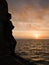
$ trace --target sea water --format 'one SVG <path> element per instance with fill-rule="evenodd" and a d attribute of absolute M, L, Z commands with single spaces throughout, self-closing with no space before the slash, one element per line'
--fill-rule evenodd
<path fill-rule="evenodd" d="M 32 61 L 45 61 L 44 63 L 41 64 L 39 63 L 38 65 L 45 65 L 46 63 L 45 62 L 49 62 L 49 39 L 17 39 L 17 45 L 16 45 L 16 53 L 19 54 L 22 57 L 26 59 L 30 60 L 30 63 Z M 47 65 L 49 64 L 47 63 Z"/>

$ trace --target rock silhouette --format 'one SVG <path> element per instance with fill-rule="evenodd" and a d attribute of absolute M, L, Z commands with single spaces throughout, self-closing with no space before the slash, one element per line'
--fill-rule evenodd
<path fill-rule="evenodd" d="M 5 28 L 4 25 L 5 27 L 5 22 L 8 11 L 8 6 L 6 1 L 4 0 L 0 0 L 0 55 L 9 54 L 9 46 L 7 42 L 6 43 L 5 32 Z"/>
<path fill-rule="evenodd" d="M 3 50 L 7 47 L 8 49 L 7 50 L 10 50 L 11 52 L 14 53 L 14 49 L 16 44 L 16 40 L 14 38 L 12 34 L 12 29 L 14 28 L 13 24 L 12 23 L 10 20 L 11 19 L 11 14 L 10 13 L 8 13 L 8 4 L 7 4 L 6 0 L 0 0 L 0 19 L 2 24 L 0 24 L 2 27 L 1 29 L 3 30 L 1 33 L 4 34 L 2 35 L 4 38 L 2 40 L 4 40 L 4 42 L 2 42 L 2 44 L 5 48 L 4 49 L 2 49 Z M 4 42 L 6 42 L 6 44 Z M 5 47 L 5 45 L 7 46 Z M 1 47 L 1 48 L 3 48 Z M 3 44 L 4 44 L 4 45 Z M 7 45 L 6 44 L 7 44 Z M 8 47 L 7 47 L 8 46 Z"/>
<path fill-rule="evenodd" d="M 14 54 L 12 53 L 14 53 L 14 49 L 16 44 L 16 40 L 14 38 L 12 34 L 12 30 L 14 27 L 11 21 L 10 22 L 11 16 L 10 12 L 9 14 L 8 11 L 8 5 L 6 1 L 7 0 L 0 0 L 0 65 L 27 65 L 25 64 L 29 65 L 31 64 L 27 63 L 25 63 L 26 61 L 20 57 L 16 55 L 16 56 L 11 55 L 10 53 Z M 34 63 L 32 64 L 31 65 L 36 65 Z M 21 63 L 20 61 L 21 59 Z M 23 60 L 23 64 L 22 62 Z M 18 62 L 18 60 L 19 60 L 19 61 Z M 28 62 L 28 61 L 27 60 L 27 62 Z"/>

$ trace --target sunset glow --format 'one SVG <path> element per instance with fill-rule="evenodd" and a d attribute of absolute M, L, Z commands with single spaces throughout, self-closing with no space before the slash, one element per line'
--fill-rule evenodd
<path fill-rule="evenodd" d="M 37 31 L 33 31 L 33 37 L 36 39 L 40 39 L 41 34 L 42 36 L 41 32 Z"/>
<path fill-rule="evenodd" d="M 35 39 L 39 39 L 40 35 L 41 34 L 36 34 L 38 33 L 34 34 L 33 34 Z"/>
<path fill-rule="evenodd" d="M 43 39 L 41 38 L 45 39 L 49 39 L 49 0 L 28 0 L 30 1 L 26 0 L 8 0 L 10 1 L 9 4 L 9 11 L 12 15 L 12 19 L 11 19 L 13 23 L 13 24 L 15 27 L 13 31 L 13 35 L 18 38 L 18 37 L 21 38 L 21 37 L 24 38 L 28 38 L 29 37 L 30 38 L 41 39 L 39 38 Z M 11 2 L 12 2 L 12 3 L 11 4 Z M 22 32 L 21 33 L 21 31 L 22 31 Z M 31 32 L 30 33 L 30 31 L 31 31 Z M 19 33 L 18 34 L 18 32 L 19 32 Z"/>

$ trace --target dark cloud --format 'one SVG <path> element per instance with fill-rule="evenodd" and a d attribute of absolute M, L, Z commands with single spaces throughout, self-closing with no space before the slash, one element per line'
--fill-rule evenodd
<path fill-rule="evenodd" d="M 28 5 L 37 5 L 43 8 L 49 8 L 49 0 L 7 0 L 10 4 L 11 5 L 15 7 L 18 6 L 22 6 L 27 4 Z"/>
<path fill-rule="evenodd" d="M 40 0 L 39 3 L 42 8 L 49 8 L 49 0 Z"/>

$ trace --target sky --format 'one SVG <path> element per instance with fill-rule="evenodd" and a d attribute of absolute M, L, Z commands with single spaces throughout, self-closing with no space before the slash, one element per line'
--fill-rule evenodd
<path fill-rule="evenodd" d="M 49 39 L 49 0 L 7 0 L 9 9 L 9 11 L 12 15 L 12 19 L 11 20 L 12 22 L 15 27 L 13 31 L 13 35 L 17 38 L 34 38 L 38 39 L 36 38 L 41 39 Z"/>

